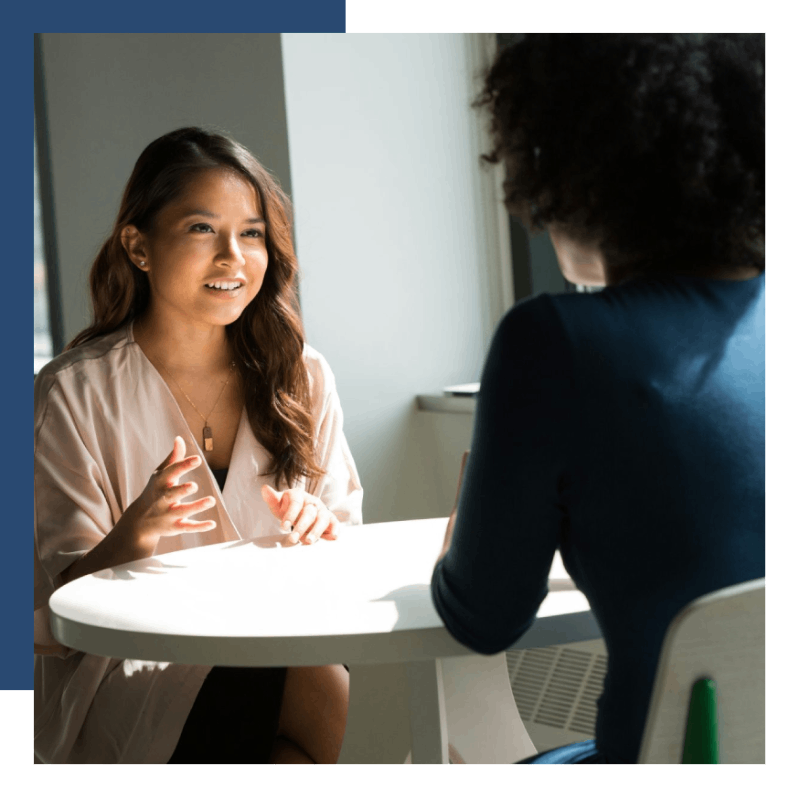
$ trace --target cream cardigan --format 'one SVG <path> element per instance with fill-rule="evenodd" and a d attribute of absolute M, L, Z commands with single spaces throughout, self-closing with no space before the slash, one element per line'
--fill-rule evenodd
<path fill-rule="evenodd" d="M 166 763 L 171 755 L 209 667 L 113 659 L 72 651 L 60 645 L 50 633 L 48 599 L 61 584 L 63 570 L 102 540 L 144 488 L 153 471 L 171 450 L 176 434 L 187 442 L 187 455 L 202 454 L 170 390 L 134 340 L 131 325 L 56 357 L 34 379 L 35 446 L 34 465 L 34 683 L 35 753 L 44 763 Z M 228 475 L 222 493 L 206 462 L 189 477 L 200 486 L 195 496 L 215 495 L 218 507 L 193 517 L 199 521 L 218 511 L 218 525 L 212 532 L 161 538 L 155 554 L 231 540 L 248 539 L 279 532 L 279 524 L 261 498 L 260 485 L 275 483 L 265 476 L 271 457 L 255 438 L 243 411 L 232 454 Z M 306 345 L 303 356 L 310 376 L 311 400 L 319 457 L 326 474 L 317 484 L 298 483 L 300 487 L 319 497 L 343 524 L 362 524 L 362 487 L 343 432 L 342 412 L 332 371 L 320 353 Z"/>

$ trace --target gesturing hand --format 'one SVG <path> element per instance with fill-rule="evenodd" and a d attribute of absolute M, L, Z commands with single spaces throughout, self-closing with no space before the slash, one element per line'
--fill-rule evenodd
<path fill-rule="evenodd" d="M 186 447 L 183 438 L 179 436 L 175 439 L 172 451 L 153 473 L 144 490 L 126 512 L 131 514 L 129 520 L 139 534 L 147 537 L 170 536 L 188 532 L 205 532 L 217 527 L 214 520 L 192 521 L 190 517 L 213 507 L 217 500 L 211 495 L 192 502 L 182 503 L 182 499 L 198 491 L 198 485 L 193 482 L 179 483 L 180 478 L 201 465 L 203 459 L 198 456 L 186 457 Z"/>
<path fill-rule="evenodd" d="M 333 540 L 338 537 L 339 520 L 318 498 L 298 488 L 288 489 L 281 492 L 275 491 L 270 485 L 262 485 L 262 496 L 275 517 L 282 522 L 281 527 L 283 531 L 293 530 L 287 541 L 293 543 L 301 542 L 308 546 L 321 538 Z"/>

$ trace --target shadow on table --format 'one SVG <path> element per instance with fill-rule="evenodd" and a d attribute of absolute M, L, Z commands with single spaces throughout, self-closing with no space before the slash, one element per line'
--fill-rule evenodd
<path fill-rule="evenodd" d="M 394 590 L 379 598 L 371 600 L 374 602 L 393 601 L 396 607 L 398 618 L 394 628 L 412 628 L 416 625 L 430 621 L 433 617 L 438 618 L 430 594 L 430 584 L 410 584 Z"/>
<path fill-rule="evenodd" d="M 185 566 L 165 564 L 155 557 L 121 566 L 117 566 L 112 569 L 106 569 L 90 574 L 94 578 L 110 580 L 130 580 L 135 578 L 135 574 L 162 574 L 175 569 L 185 568 Z"/>
<path fill-rule="evenodd" d="M 181 565 L 166 564 L 156 557 L 152 557 L 110 569 L 105 569 L 91 575 L 96 578 L 110 580 L 127 580 L 134 579 L 136 574 L 162 574 L 172 570 L 188 567 Z M 225 550 L 245 545 L 250 545 L 260 548 L 280 548 L 285 539 L 284 535 L 268 535 L 257 538 L 234 541 L 227 545 L 220 546 L 220 549 Z"/>
<path fill-rule="evenodd" d="M 433 617 L 439 617 L 435 609 L 430 592 L 430 584 L 410 584 L 396 589 L 377 599 L 373 599 L 372 602 L 391 601 L 395 603 L 398 615 L 398 619 L 395 628 L 412 628 L 417 625 L 429 621 Z M 549 592 L 572 591 L 577 590 L 571 579 L 554 578 L 549 580 L 548 586 Z"/>

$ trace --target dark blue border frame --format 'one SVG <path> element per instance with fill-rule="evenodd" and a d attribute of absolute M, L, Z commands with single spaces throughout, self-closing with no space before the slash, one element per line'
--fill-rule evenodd
<path fill-rule="evenodd" d="M 30 162 L 18 155 L 31 152 L 31 127 L 23 137 L 22 118 L 33 124 L 32 60 L 35 31 L 92 32 L 125 31 L 133 22 L 137 28 L 153 27 L 162 32 L 345 32 L 346 0 L 308 0 L 243 2 L 221 14 L 220 6 L 204 3 L 171 5 L 143 0 L 133 9 L 128 6 L 65 7 L 45 0 L 29 11 L 21 8 L 16 19 L 10 13 L 0 54 L 7 79 L 4 92 L 2 138 L 3 174 L 9 195 L 3 205 L 3 236 L 2 265 L 9 277 L 15 276 L 19 265 L 31 262 L 30 238 L 25 246 L 18 232 L 29 228 L 33 189 Z M 24 384 L 30 390 L 30 350 L 21 348 L 22 331 L 31 329 L 32 309 L 29 299 L 25 304 L 9 290 L 0 320 L 2 324 L 2 340 L 9 342 L 2 357 L 8 373 L 0 391 L 3 425 L 3 501 L 2 547 L 6 560 L 0 591 L 0 606 L 4 607 L 3 655 L 0 659 L 0 690 L 32 690 L 31 651 L 32 628 L 24 597 L 31 595 L 30 540 L 23 531 L 30 519 L 26 496 L 32 497 L 32 485 L 23 446 L 24 419 L 31 410 L 20 387 Z M 195 26 L 204 23 L 227 24 L 231 30 L 195 30 Z M 20 202 L 28 194 L 31 203 Z"/>

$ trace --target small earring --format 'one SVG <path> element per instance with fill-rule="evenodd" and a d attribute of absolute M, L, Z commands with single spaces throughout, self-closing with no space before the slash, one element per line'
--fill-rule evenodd
<path fill-rule="evenodd" d="M 140 265 L 143 266 L 145 265 L 145 261 L 140 261 Z"/>

